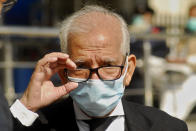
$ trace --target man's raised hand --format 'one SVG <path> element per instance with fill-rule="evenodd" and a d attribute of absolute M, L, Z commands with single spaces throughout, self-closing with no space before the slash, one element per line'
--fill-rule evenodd
<path fill-rule="evenodd" d="M 75 69 L 76 67 L 75 63 L 71 60 L 67 54 L 58 52 L 54 52 L 46 55 L 40 60 L 39 60 L 33 73 L 30 81 L 28 87 L 20 100 L 28 109 L 35 112 L 36 111 L 42 107 L 46 106 L 50 104 L 63 96 L 67 94 L 74 89 L 77 88 L 78 84 L 73 82 L 68 82 L 58 87 L 55 87 L 50 79 L 54 74 L 66 68 L 69 69 Z"/>

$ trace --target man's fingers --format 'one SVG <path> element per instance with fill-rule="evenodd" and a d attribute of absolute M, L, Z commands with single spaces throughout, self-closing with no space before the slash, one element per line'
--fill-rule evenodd
<path fill-rule="evenodd" d="M 57 87 L 56 86 L 56 91 L 60 97 L 66 95 L 71 91 L 77 88 L 78 87 L 78 83 L 73 82 L 69 82 L 64 85 Z"/>
<path fill-rule="evenodd" d="M 76 69 L 76 64 L 69 58 L 65 59 L 67 60 L 59 60 L 59 59 L 55 62 L 51 63 L 50 66 L 51 68 L 55 68 L 59 66 L 60 64 L 60 66 L 63 65 L 64 65 L 64 68 L 69 69 Z"/>
<path fill-rule="evenodd" d="M 76 64 L 70 59 L 68 54 L 63 53 L 59 52 L 53 52 L 55 53 L 51 53 L 45 56 L 46 58 L 51 57 L 57 57 L 58 58 L 57 63 L 62 64 L 67 64 L 67 67 L 69 67 L 73 69 L 76 68 Z"/>
<path fill-rule="evenodd" d="M 53 52 L 55 53 L 51 53 L 46 55 L 40 60 L 39 61 L 36 66 L 35 72 L 37 73 L 41 73 L 43 77 L 40 79 L 38 80 L 42 81 L 45 80 L 49 80 L 52 76 L 53 75 L 61 69 L 74 69 L 76 68 L 76 64 L 68 57 L 70 56 L 64 53 L 58 52 Z"/>
<path fill-rule="evenodd" d="M 58 59 L 62 59 L 67 60 L 65 59 L 69 58 L 69 55 L 65 54 L 66 53 L 55 52 L 53 53 L 51 53 L 46 55 L 40 60 L 39 61 L 37 65 L 40 66 L 42 66 L 48 63 L 56 62 Z"/>
<path fill-rule="evenodd" d="M 69 58 L 68 58 L 66 54 L 65 57 L 61 56 L 62 57 L 56 57 L 53 55 L 48 55 L 46 56 L 40 60 L 39 61 L 36 67 L 36 71 L 37 71 L 41 72 L 40 71 L 44 72 L 46 68 L 55 68 L 59 66 L 57 65 L 61 65 L 64 64 L 65 66 L 65 68 L 70 69 L 74 69 L 76 68 L 76 64 Z"/>
<path fill-rule="evenodd" d="M 69 69 L 71 68 L 66 66 L 68 65 L 62 64 L 58 64 L 56 67 L 52 68 L 46 68 L 45 70 L 46 80 L 50 79 L 52 76 L 60 70 L 66 69 L 65 68 Z"/>
<path fill-rule="evenodd" d="M 46 57 L 48 58 L 45 57 L 41 59 L 40 59 L 37 64 L 36 67 L 35 71 L 42 72 L 43 72 L 47 65 L 48 67 L 50 63 L 53 63 L 57 61 L 59 59 L 56 57 Z"/>
<path fill-rule="evenodd" d="M 77 66 L 76 65 L 71 59 L 67 59 L 66 62 L 67 68 L 71 69 L 69 68 L 73 69 L 76 69 Z"/>
<path fill-rule="evenodd" d="M 56 73 L 60 70 L 65 69 L 65 65 L 60 65 L 52 69 L 50 68 L 46 68 L 45 77 L 46 80 L 48 80 Z"/>
<path fill-rule="evenodd" d="M 64 58 L 68 58 L 69 56 L 70 55 L 60 52 L 55 52 L 48 54 L 43 57 L 56 57 L 64 59 Z"/>
<path fill-rule="evenodd" d="M 71 68 L 64 64 L 55 64 L 53 68 L 52 68 L 48 66 L 42 67 L 42 69 L 41 70 L 43 71 L 36 71 L 34 74 L 37 76 L 37 75 L 41 75 L 43 77 L 37 77 L 40 78 L 39 80 L 48 80 L 56 73 L 60 70 L 66 69 L 65 68 L 69 69 Z M 39 79 L 35 79 L 37 80 Z"/>
<path fill-rule="evenodd" d="M 68 67 L 72 69 L 75 69 L 76 68 L 76 64 L 69 58 L 65 60 L 64 60 L 60 58 L 58 60 L 58 64 L 66 64 L 67 66 Z"/>

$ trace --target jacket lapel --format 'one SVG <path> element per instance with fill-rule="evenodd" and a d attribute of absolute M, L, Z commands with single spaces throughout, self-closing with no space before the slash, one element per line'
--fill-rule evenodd
<path fill-rule="evenodd" d="M 67 119 L 71 120 L 71 124 L 72 123 L 71 125 L 73 126 L 73 129 L 71 130 L 75 131 L 79 131 L 78 125 L 77 125 L 76 121 L 75 117 L 76 119 L 73 105 L 73 101 L 70 97 L 67 99 L 71 99 L 68 101 L 70 101 L 69 105 L 70 105 L 69 111 L 70 115 L 68 116 L 72 116 L 71 117 Z"/>
<path fill-rule="evenodd" d="M 149 124 L 142 114 L 137 110 L 135 103 L 129 102 L 124 98 L 122 98 L 123 107 L 125 114 L 125 127 L 126 127 L 128 131 L 146 131 L 150 130 L 149 128 Z"/>
<path fill-rule="evenodd" d="M 48 125 L 49 125 L 51 129 L 56 129 L 58 131 L 62 131 L 66 130 L 71 131 L 79 131 L 76 121 L 75 116 L 73 105 L 73 100 L 69 97 L 70 98 L 60 100 L 54 103 L 47 107 L 48 108 L 44 111 L 47 121 L 48 119 Z"/>

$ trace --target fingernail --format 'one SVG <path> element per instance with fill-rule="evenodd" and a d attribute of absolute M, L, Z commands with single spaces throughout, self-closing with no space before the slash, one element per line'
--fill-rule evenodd
<path fill-rule="evenodd" d="M 70 85 L 77 87 L 78 85 L 79 84 L 75 82 L 71 82 L 68 84 L 72 84 Z"/>
<path fill-rule="evenodd" d="M 63 54 L 64 57 L 69 57 L 69 55 L 67 54 Z"/>
<path fill-rule="evenodd" d="M 68 59 L 68 61 L 73 68 L 76 69 L 76 64 L 70 59 Z"/>
<path fill-rule="evenodd" d="M 55 61 L 56 59 L 57 61 L 57 57 L 52 57 L 51 59 Z"/>
<path fill-rule="evenodd" d="M 74 82 L 73 83 L 74 86 L 78 86 L 78 83 Z"/>
<path fill-rule="evenodd" d="M 72 62 L 72 66 L 74 67 L 75 70 L 77 68 L 76 64 Z"/>

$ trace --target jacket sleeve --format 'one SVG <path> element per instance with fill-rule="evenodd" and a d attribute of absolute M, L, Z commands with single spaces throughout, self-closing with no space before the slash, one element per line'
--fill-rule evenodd
<path fill-rule="evenodd" d="M 49 125 L 47 121 L 46 119 L 45 121 L 45 119 L 41 113 L 40 111 L 39 116 L 40 117 L 36 119 L 34 123 L 30 126 L 25 126 L 16 118 L 12 117 L 13 119 L 13 131 L 49 131 L 50 129 Z"/>

